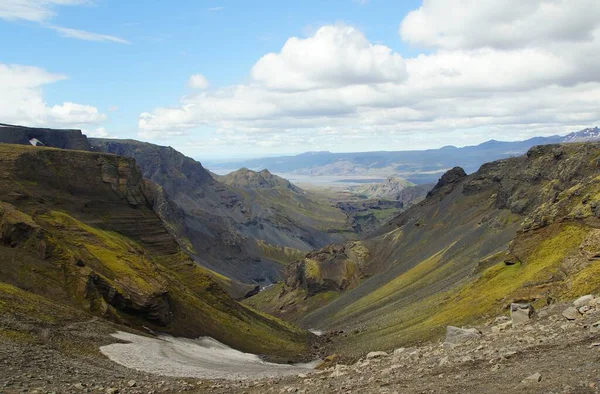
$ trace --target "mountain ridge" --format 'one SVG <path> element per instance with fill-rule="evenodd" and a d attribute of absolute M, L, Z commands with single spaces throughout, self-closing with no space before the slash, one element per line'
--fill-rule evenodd
<path fill-rule="evenodd" d="M 417 184 L 435 183 L 444 172 L 455 166 L 460 166 L 468 173 L 474 172 L 483 164 L 487 162 L 523 154 L 533 146 L 560 143 L 591 141 L 600 139 L 597 127 L 586 129 L 563 136 L 533 137 L 523 141 L 502 141 L 490 140 L 477 145 L 461 147 L 447 146 L 437 149 L 398 151 L 384 151 L 340 153 L 320 152 L 290 156 L 260 158 L 236 162 L 216 164 L 209 166 L 213 169 L 240 167 L 246 167 L 256 171 L 267 167 L 272 172 L 280 174 L 293 174 L 315 176 L 377 176 L 386 177 L 395 175 Z"/>

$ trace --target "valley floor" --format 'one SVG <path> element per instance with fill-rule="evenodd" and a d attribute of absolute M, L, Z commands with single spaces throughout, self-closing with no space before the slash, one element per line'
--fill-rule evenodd
<path fill-rule="evenodd" d="M 392 354 L 373 354 L 350 365 L 336 365 L 325 370 L 285 377 L 250 380 L 206 380 L 164 377 L 135 371 L 116 364 L 101 356 L 91 357 L 83 352 L 80 357 L 65 356 L 64 349 L 57 348 L 57 339 L 67 335 L 73 339 L 80 338 L 102 345 L 106 344 L 106 332 L 110 327 L 96 320 L 66 328 L 60 334 L 48 333 L 48 344 L 30 343 L 21 339 L 8 341 L 5 334 L 0 341 L 0 392 L 61 393 L 163 393 L 185 392 L 208 393 L 480 393 L 598 393 L 600 384 L 600 334 L 590 332 L 589 326 L 600 319 L 600 305 L 594 308 L 576 320 L 568 321 L 561 313 L 570 305 L 555 305 L 541 309 L 530 323 L 517 328 L 508 328 L 501 322 L 493 322 L 478 328 L 483 334 L 480 338 L 454 348 L 446 348 L 440 341 L 417 348 L 399 349 Z"/>

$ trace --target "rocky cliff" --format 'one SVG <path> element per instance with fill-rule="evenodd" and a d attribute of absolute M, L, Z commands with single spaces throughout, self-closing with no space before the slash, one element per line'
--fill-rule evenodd
<path fill-rule="evenodd" d="M 34 128 L 4 124 L 0 124 L 0 143 L 13 144 L 35 145 L 41 142 L 44 146 L 53 147 L 64 149 L 83 150 L 90 150 L 91 147 L 85 135 L 82 134 L 81 130 L 67 129 L 63 130 L 43 128 Z"/>

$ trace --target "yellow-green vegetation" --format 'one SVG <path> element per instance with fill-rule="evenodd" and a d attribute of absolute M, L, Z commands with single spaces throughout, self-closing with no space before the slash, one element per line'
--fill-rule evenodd
<path fill-rule="evenodd" d="M 234 302 L 212 277 L 219 275 L 204 269 L 192 261 L 183 252 L 165 255 L 151 254 L 138 243 L 117 233 L 100 229 L 84 223 L 63 211 L 44 211 L 33 220 L 43 228 L 45 240 L 52 251 L 51 259 L 40 264 L 21 256 L 15 269 L 25 271 L 23 275 L 15 277 L 20 285 L 31 287 L 38 295 L 24 291 L 12 285 L 0 284 L 0 312 L 18 314 L 21 319 L 27 318 L 39 324 L 53 324 L 70 321 L 69 314 L 76 320 L 84 319 L 83 315 L 72 313 L 70 308 L 61 306 L 61 302 L 78 306 L 93 313 L 135 326 L 148 326 L 168 333 L 193 337 L 207 335 L 244 351 L 268 355 L 279 360 L 300 359 L 307 349 L 307 332 L 282 321 Z M 139 314 L 132 314 L 132 310 L 120 310 L 87 285 L 90 275 L 98 275 L 118 294 L 143 308 L 154 294 L 167 294 L 172 317 L 168 324 L 156 326 L 156 322 L 149 321 Z M 23 253 L 18 250 L 0 247 L 1 253 Z"/>
<path fill-rule="evenodd" d="M 294 322 L 299 320 L 303 316 L 334 300 L 339 297 L 340 293 L 333 291 L 329 291 L 318 293 L 311 297 L 307 297 L 307 292 L 303 289 L 286 289 L 284 283 L 278 283 L 243 301 L 243 303 L 257 310 L 263 311 L 271 315 L 283 318 L 288 321 Z"/>
<path fill-rule="evenodd" d="M 446 265 L 440 265 L 440 261 L 443 255 L 452 245 L 447 248 L 435 254 L 422 262 L 412 269 L 394 279 L 370 294 L 360 299 L 345 310 L 340 311 L 339 315 L 341 316 L 349 312 L 356 313 L 366 308 L 370 308 L 378 304 L 385 303 L 386 299 L 393 294 L 401 290 L 410 291 L 411 286 L 417 288 L 432 283 L 441 278 L 449 267 Z"/>
<path fill-rule="evenodd" d="M 315 281 L 321 281 L 322 279 L 321 269 L 318 262 L 315 260 L 308 258 L 307 257 L 304 261 L 304 272 L 306 277 L 309 278 L 314 278 Z"/>
<path fill-rule="evenodd" d="M 6 283 L 0 282 L 0 312 L 4 317 L 12 316 L 21 320 L 49 324 L 64 323 L 70 321 L 75 321 L 86 315 L 66 306 L 58 304 L 40 296 Z M 27 333 L 22 334 L 27 336 Z"/>
<path fill-rule="evenodd" d="M 280 263 L 286 265 L 294 261 L 298 260 L 302 258 L 306 255 L 307 251 L 303 251 L 298 249 L 287 247 L 269 244 L 262 240 L 257 240 L 256 243 L 260 249 L 264 258 L 272 260 Z"/>
<path fill-rule="evenodd" d="M 557 299 L 568 299 L 600 289 L 600 280 L 596 279 L 600 271 L 595 264 L 590 265 L 565 282 L 552 278 L 560 278 L 561 268 L 566 258 L 577 254 L 580 244 L 590 230 L 587 226 L 574 222 L 554 225 L 537 233 L 523 235 L 517 241 L 515 248 L 519 253 L 520 264 L 508 265 L 501 262 L 485 270 L 481 274 L 448 291 L 434 294 L 415 303 L 409 303 L 383 316 L 379 316 L 373 321 L 368 330 L 353 337 L 350 343 L 342 345 L 347 352 L 355 352 L 360 343 L 367 341 L 372 348 L 383 348 L 412 343 L 430 338 L 443 332 L 447 325 L 458 326 L 477 323 L 494 316 L 505 313 L 506 306 L 513 301 L 543 302 L 548 296 Z M 401 286 L 410 286 L 416 274 L 413 268 L 374 294 L 378 297 L 367 296 L 371 303 L 394 291 L 390 285 Z M 419 264 L 415 269 L 431 273 L 439 254 Z M 362 298 L 353 307 L 366 309 L 368 301 Z"/>
<path fill-rule="evenodd" d="M 157 275 L 155 266 L 141 247 L 131 240 L 117 233 L 98 229 L 80 222 L 66 213 L 57 211 L 51 211 L 40 216 L 39 220 L 47 226 L 49 239 L 62 251 L 63 257 L 70 257 L 68 263 L 73 264 L 77 260 L 84 261 L 96 271 L 110 280 L 114 281 L 117 287 L 127 286 L 143 293 L 150 293 L 163 290 L 161 283 L 156 279 Z"/>

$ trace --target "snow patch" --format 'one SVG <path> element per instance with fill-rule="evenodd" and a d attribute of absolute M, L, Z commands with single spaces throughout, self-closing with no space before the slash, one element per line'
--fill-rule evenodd
<path fill-rule="evenodd" d="M 130 343 L 117 343 L 101 347 L 100 351 L 113 361 L 126 367 L 141 371 L 165 376 L 198 378 L 205 379 L 225 379 L 232 380 L 265 378 L 306 373 L 317 365 L 320 360 L 311 363 L 290 365 L 265 362 L 256 355 L 237 351 L 209 337 L 194 339 L 178 338 L 165 335 L 155 338 L 151 338 L 119 331 L 111 336 Z"/>

